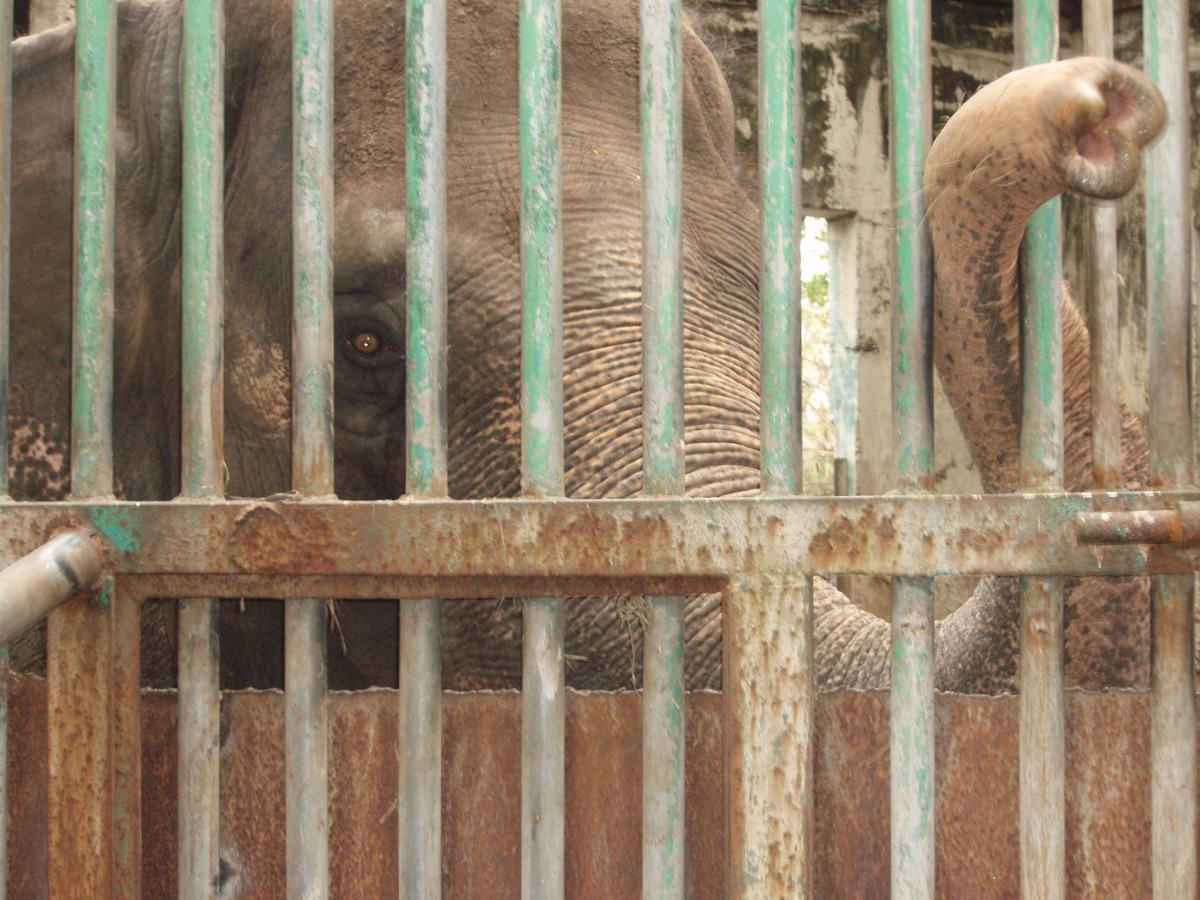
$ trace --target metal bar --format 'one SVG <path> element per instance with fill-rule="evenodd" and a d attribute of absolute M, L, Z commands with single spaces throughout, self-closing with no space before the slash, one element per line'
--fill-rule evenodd
<path fill-rule="evenodd" d="M 293 175 L 293 292 L 293 427 L 292 486 L 303 496 L 330 496 L 333 492 L 333 330 L 332 209 L 333 190 L 332 117 L 333 94 L 332 55 L 333 23 L 332 0 L 297 0 L 293 7 Z M 285 649 L 287 808 L 287 875 L 289 896 L 315 898 L 329 896 L 328 708 L 326 690 L 325 603 L 316 599 L 302 599 L 285 605 Z"/>
<path fill-rule="evenodd" d="M 222 441 L 224 396 L 222 359 L 224 254 L 223 249 L 224 155 L 223 0 L 187 0 L 184 6 L 184 31 L 182 103 L 183 152 L 182 351 L 182 495 L 191 498 L 223 497 Z M 214 896 L 219 882 L 219 737 L 220 733 L 219 650 L 215 600 L 190 598 L 179 603 L 179 762 L 178 857 L 180 894 L 192 897 Z"/>
<path fill-rule="evenodd" d="M 1078 539 L 1078 517 L 1083 513 L 1167 510 L 1198 499 L 1195 492 L 1026 495 L 951 495 L 826 498 L 732 498 L 718 501 L 683 498 L 607 500 L 383 501 L 370 503 L 229 501 L 217 505 L 203 500 L 129 504 L 72 502 L 12 504 L 0 521 L 0 562 L 12 561 L 37 544 L 32 537 L 66 520 L 94 525 L 119 550 L 112 567 L 121 576 L 190 575 L 280 578 L 281 590 L 292 575 L 381 577 L 396 576 L 420 580 L 526 577 L 577 585 L 670 579 L 675 583 L 710 584 L 745 571 L 776 572 L 803 566 L 853 574 L 1088 575 L 1189 573 L 1196 569 L 1197 551 L 1181 545 L 1091 547 Z M 439 548 L 453 545 L 456 554 L 439 553 Z"/>
<path fill-rule="evenodd" d="M 7 900 L 8 893 L 7 886 L 9 878 L 8 847 L 9 792 L 8 787 L 9 713 L 10 673 L 8 647 L 0 644 L 0 900 Z"/>
<path fill-rule="evenodd" d="M 1061 579 L 1022 578 L 1022 595 L 1020 738 L 1020 826 L 1022 895 L 1052 899 L 1065 896 L 1065 799 L 1062 610 L 1063 595 Z M 1025 490 L 1060 491 L 1063 471 L 1061 212 L 1057 197 L 1041 207 L 1033 216 L 1026 232 L 1022 258 L 1024 288 L 1022 348 L 1024 396 L 1020 454 L 1021 485 Z M 1058 58 L 1057 0 L 1027 0 L 1017 6 L 1016 36 L 1017 65 L 1026 66 Z"/>
<path fill-rule="evenodd" d="M 1090 225 L 1086 240 L 1087 263 L 1087 308 L 1090 312 L 1092 427 L 1092 466 L 1094 487 L 1116 489 L 1121 483 L 1120 437 L 1121 419 L 1118 368 L 1119 352 L 1117 246 L 1116 240 L 1117 214 L 1115 206 L 1108 204 L 1093 204 L 1089 207 Z M 1112 0 L 1085 0 L 1083 7 L 1083 37 L 1085 54 L 1109 58 L 1113 57 L 1113 17 Z"/>
<path fill-rule="evenodd" d="M 11 108 L 12 86 L 11 41 L 4 41 L 0 53 L 0 185 L 4 186 L 0 191 L 0 449 L 3 453 L 0 466 L 0 499 L 7 498 L 9 493 L 8 468 L 9 439 L 8 418 L 10 321 L 11 155 Z M 0 900 L 7 899 L 8 861 L 8 693 L 9 664 L 7 647 L 0 643 Z M 13 35 L 13 0 L 0 0 L 0 26 L 6 35 Z"/>
<path fill-rule="evenodd" d="M 681 495 L 684 491 L 684 429 L 682 177 L 681 10 L 680 0 L 641 0 L 641 74 L 643 206 L 643 494 L 648 495 Z M 648 597 L 644 647 L 642 884 L 644 897 L 684 897 L 685 810 L 684 603 L 681 597 Z"/>
<path fill-rule="evenodd" d="M 32 552 L 0 571 L 0 644 L 9 641 L 42 619 L 53 609 L 75 596 L 92 588 L 103 569 L 104 561 L 100 548 L 81 528 L 58 535 Z"/>
<path fill-rule="evenodd" d="M 1191 485 L 1195 479 L 1188 387 L 1188 334 L 1191 284 L 1190 97 L 1188 66 L 1188 3 L 1175 0 L 1144 5 L 1145 70 L 1162 92 L 1167 108 L 1167 124 L 1160 139 L 1146 151 L 1146 187 L 1149 390 L 1150 480 L 1153 485 Z M 1152 659 L 1151 783 L 1152 879 L 1156 896 L 1195 896 L 1197 889 L 1196 821 L 1196 747 L 1194 647 L 1194 577 L 1152 579 L 1153 654 Z"/>
<path fill-rule="evenodd" d="M 109 497 L 112 493 L 112 433 L 114 236 L 116 41 L 116 7 L 107 0 L 87 0 L 78 4 L 75 49 L 75 229 L 71 455 L 71 491 L 74 498 Z M 114 727 L 113 665 L 114 631 L 112 584 L 93 603 L 80 599 L 51 613 L 48 624 L 49 732 L 49 861 L 51 894 L 104 898 L 112 896 L 115 888 Z"/>
<path fill-rule="evenodd" d="M 446 394 L 447 368 L 446 201 L 446 0 L 409 0 L 406 13 L 407 71 L 406 132 L 408 265 L 407 272 L 407 491 L 411 496 L 446 497 L 448 480 Z M 424 599 L 400 605 L 399 719 L 401 732 L 400 774 L 399 891 L 402 897 L 438 898 L 441 892 L 441 782 L 442 736 L 440 627 L 441 606 L 438 600 Z"/>
<path fill-rule="evenodd" d="M 896 213 L 896 297 L 892 320 L 893 413 L 897 437 L 895 460 L 899 490 L 910 493 L 933 490 L 931 291 L 931 249 L 925 218 L 923 179 L 925 159 L 931 139 L 932 99 L 930 48 L 930 10 L 927 2 L 917 1 L 889 5 L 893 166 Z M 893 896 L 933 897 L 935 885 L 934 746 L 934 596 L 931 578 L 893 580 L 891 734 L 891 880 Z"/>
<path fill-rule="evenodd" d="M 730 822 L 725 895 L 732 898 L 812 896 L 813 884 L 813 738 L 816 680 L 811 663 L 813 651 L 812 579 L 787 574 L 769 578 L 739 578 L 724 592 L 724 653 L 727 766 L 726 771 L 726 807 Z"/>
<path fill-rule="evenodd" d="M 561 9 L 559 0 L 520 0 L 519 45 L 522 276 L 523 284 L 522 357 L 522 490 L 527 496 L 560 497 L 564 492 L 563 447 L 561 161 Z M 524 611 L 522 706 L 522 895 L 526 898 L 562 898 L 564 889 L 564 721 L 563 615 L 561 599 L 543 598 L 526 601 Z"/>

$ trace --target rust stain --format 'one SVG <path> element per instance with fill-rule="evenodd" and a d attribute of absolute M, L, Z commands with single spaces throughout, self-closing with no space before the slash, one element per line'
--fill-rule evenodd
<path fill-rule="evenodd" d="M 237 516 L 230 542 L 230 557 L 239 570 L 248 573 L 286 574 L 301 571 L 311 574 L 322 574 L 336 571 L 337 542 L 330 524 L 320 516 L 306 516 L 303 531 L 294 528 L 291 518 L 281 515 L 275 503 L 255 504 Z"/>

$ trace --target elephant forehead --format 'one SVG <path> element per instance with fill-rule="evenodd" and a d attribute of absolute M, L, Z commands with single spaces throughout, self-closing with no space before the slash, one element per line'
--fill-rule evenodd
<path fill-rule="evenodd" d="M 384 267 L 400 267 L 404 266 L 407 231 L 405 210 L 402 195 L 398 203 L 389 205 L 367 202 L 363 195 L 379 197 L 379 193 L 368 189 L 364 191 L 353 188 L 338 194 L 335 204 L 335 267 L 340 277 L 363 271 L 369 271 Z"/>

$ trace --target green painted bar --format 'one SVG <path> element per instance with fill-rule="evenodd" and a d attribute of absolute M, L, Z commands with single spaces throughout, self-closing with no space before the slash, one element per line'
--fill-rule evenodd
<path fill-rule="evenodd" d="M 1066 889 L 1065 820 L 1065 716 L 1063 692 L 1063 587 L 1061 579 L 1028 577 L 1021 580 L 1021 676 L 1023 688 L 1020 707 L 1020 847 L 1022 892 L 1026 896 L 1062 898 Z M 1024 288 L 1022 312 L 1023 405 L 1019 470 L 1023 490 L 1061 491 L 1063 467 L 1062 344 L 1062 232 L 1060 199 L 1054 198 L 1036 211 L 1028 225 L 1022 251 L 1022 281 Z M 1015 6 L 1016 66 L 1027 66 L 1058 59 L 1058 0 L 1024 0 Z"/>
<path fill-rule="evenodd" d="M 523 308 L 522 329 L 522 490 L 527 496 L 560 498 L 564 491 L 563 426 L 561 170 L 561 10 L 559 0 L 521 0 L 519 20 L 519 65 Z M 558 898 L 564 894 L 564 713 L 563 612 L 561 599 L 543 598 L 524 602 L 522 709 L 522 895 L 526 898 Z"/>
<path fill-rule="evenodd" d="M 896 475 L 899 491 L 910 493 L 933 489 L 931 296 L 932 284 L 931 254 L 923 194 L 924 164 L 931 138 L 932 98 L 930 50 L 930 7 L 927 0 L 912 0 L 889 5 L 893 187 L 896 210 L 896 287 L 892 321 L 892 380 Z M 893 896 L 932 898 L 935 888 L 935 857 L 934 606 L 932 578 L 898 578 L 893 580 L 890 737 L 891 884 Z"/>
<path fill-rule="evenodd" d="M 643 494 L 651 496 L 684 494 L 684 428 L 682 179 L 681 6 L 678 0 L 641 0 L 641 89 L 643 216 Z M 643 806 L 642 873 L 644 897 L 684 897 L 684 656 L 683 600 L 679 597 L 648 597 L 645 633 L 643 715 Z"/>
<path fill-rule="evenodd" d="M 407 492 L 412 496 L 445 497 L 447 493 L 447 426 L 446 403 L 447 363 L 446 195 L 446 0 L 408 0 L 406 12 L 407 326 Z M 441 773 L 442 741 L 440 601 L 428 599 L 400 604 L 400 767 L 399 896 L 437 898 L 441 890 Z"/>
<path fill-rule="evenodd" d="M 333 100 L 332 53 L 333 33 L 332 0 L 296 0 L 293 9 L 293 290 L 293 426 L 292 485 L 303 496 L 330 496 L 333 492 L 333 322 L 332 215 L 333 187 L 332 120 Z M 326 693 L 325 637 L 326 611 L 323 600 L 303 599 L 285 604 L 285 648 L 287 811 L 287 877 L 289 897 L 324 898 L 329 891 L 328 707 Z"/>
<path fill-rule="evenodd" d="M 223 251 L 224 149 L 223 0 L 186 0 L 183 12 L 184 31 L 182 103 L 183 177 L 182 212 L 182 495 L 189 498 L 222 497 L 224 492 L 221 449 L 223 438 Z M 219 650 L 215 600 L 186 598 L 179 603 L 179 772 L 178 853 L 180 893 L 190 896 L 206 896 L 219 881 L 219 797 L 220 745 Z"/>
<path fill-rule="evenodd" d="M 799 247 L 801 228 L 799 118 L 800 112 L 799 3 L 792 0 L 762 0 L 760 5 L 759 94 L 762 257 L 760 278 L 762 311 L 762 490 L 769 494 L 799 493 L 802 482 L 802 461 L 800 409 L 800 278 Z"/>
<path fill-rule="evenodd" d="M 1191 305 L 1191 254 L 1192 194 L 1190 189 L 1191 129 L 1191 98 L 1188 68 L 1188 3 L 1183 0 L 1161 0 L 1143 5 L 1146 72 L 1161 90 L 1168 109 L 1164 134 L 1146 152 L 1147 339 L 1149 363 L 1150 484 L 1174 487 L 1193 484 L 1195 479 L 1188 387 L 1188 328 Z M 1151 786 L 1152 878 L 1155 896 L 1195 896 L 1197 892 L 1196 775 L 1194 636 L 1194 577 L 1158 577 L 1152 580 L 1152 657 Z"/>

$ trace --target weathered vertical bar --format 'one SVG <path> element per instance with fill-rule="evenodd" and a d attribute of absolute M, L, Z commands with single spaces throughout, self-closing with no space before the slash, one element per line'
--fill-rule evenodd
<path fill-rule="evenodd" d="M 1020 813 L 1021 879 L 1023 896 L 1061 899 L 1065 894 L 1065 735 L 1063 689 L 1062 578 L 1021 578 L 1020 739 Z M 1022 257 L 1024 287 L 1022 345 L 1024 399 L 1020 455 L 1020 474 L 1022 489 L 1041 491 L 1061 490 L 1063 454 L 1061 283 L 1061 211 L 1057 198 L 1038 209 L 1027 229 Z M 1017 66 L 1048 62 L 1058 57 L 1057 0 L 1026 0 L 1016 6 Z"/>
<path fill-rule="evenodd" d="M 293 11 L 293 208 L 293 291 L 293 487 L 306 496 L 325 496 L 333 493 L 333 339 L 332 202 L 333 194 L 332 127 L 333 83 L 332 72 L 333 0 L 295 0 Z M 287 771 L 287 875 L 289 896 L 313 898 L 329 895 L 328 720 L 325 655 L 325 603 L 314 599 L 287 602 L 285 609 L 285 660 Z"/>
<path fill-rule="evenodd" d="M 813 889 L 813 728 L 816 689 L 812 666 L 811 578 L 746 578 L 725 595 L 726 780 L 728 820 L 727 893 L 730 897 L 810 896 Z M 800 492 L 802 484 L 800 397 L 800 245 L 802 218 L 800 183 L 800 4 L 795 0 L 762 0 L 760 7 L 759 68 L 760 169 L 762 184 L 762 253 L 760 279 L 762 302 L 762 491 L 777 496 Z M 758 636 L 765 632 L 777 638 L 765 646 Z"/>
<path fill-rule="evenodd" d="M 222 497 L 223 383 L 222 348 L 223 308 L 223 184 L 224 155 L 223 0 L 187 0 L 184 6 L 184 32 L 182 102 L 183 153 L 182 350 L 182 496 L 190 498 Z M 215 897 L 219 879 L 219 658 L 215 600 L 209 599 L 182 599 L 179 604 L 179 789 L 178 830 L 179 889 L 182 897 Z"/>
<path fill-rule="evenodd" d="M 889 4 L 894 193 L 896 208 L 896 299 L 893 311 L 892 358 L 895 459 L 899 489 L 910 493 L 932 490 L 932 418 L 930 306 L 931 288 L 931 254 L 927 229 L 924 225 L 923 170 L 930 139 L 932 111 L 929 4 L 923 0 Z M 898 578 L 893 581 L 890 752 L 891 877 L 894 897 L 933 897 L 935 882 L 935 780 L 933 580 L 929 578 Z"/>
<path fill-rule="evenodd" d="M 4 40 L 0 53 L 0 186 L 0 259 L 0 453 L 0 499 L 8 497 L 8 384 L 10 239 L 11 129 L 11 42 Z M 8 688 L 9 666 L 7 646 L 0 643 L 0 900 L 7 900 L 8 786 Z M 0 25 L 6 35 L 13 34 L 13 15 L 12 0 L 0 0 Z"/>
<path fill-rule="evenodd" d="M 1190 147 L 1190 98 L 1188 68 L 1188 4 L 1182 0 L 1161 0 L 1144 5 L 1146 72 L 1162 91 L 1167 107 L 1167 123 L 1162 137 L 1147 150 L 1146 183 L 1149 392 L 1150 478 L 1154 487 L 1182 487 L 1195 482 L 1187 380 L 1192 216 L 1189 173 Z M 1197 891 L 1196 823 L 1196 765 L 1193 640 L 1194 579 L 1189 576 L 1152 578 L 1153 632 L 1151 749 L 1152 882 L 1156 896 L 1195 896 Z"/>
<path fill-rule="evenodd" d="M 446 255 L 446 0 L 408 0 L 406 15 L 407 298 L 407 493 L 417 496 L 445 496 L 447 492 L 446 345 L 447 336 Z M 441 719 L 440 601 L 427 599 L 405 602 L 400 605 L 400 803 L 399 892 L 402 897 L 437 898 L 441 890 Z"/>
<path fill-rule="evenodd" d="M 680 78 L 682 63 L 680 0 L 641 0 L 641 73 L 643 208 L 643 494 L 648 495 L 680 495 L 684 490 L 683 326 L 682 289 L 682 111 Z M 643 732 L 643 834 L 642 869 L 644 897 L 680 898 L 684 897 L 684 657 L 683 600 L 679 597 L 649 597 L 644 656 Z"/>
<path fill-rule="evenodd" d="M 813 715 L 816 681 L 811 661 L 813 653 L 812 578 L 789 573 L 734 579 L 723 598 L 728 846 L 725 896 L 734 899 L 813 896 Z"/>
<path fill-rule="evenodd" d="M 75 67 L 75 135 L 73 392 L 71 442 L 71 492 L 76 499 L 112 495 L 113 259 L 115 166 L 114 143 L 116 68 L 116 5 L 106 0 L 85 0 L 78 4 Z M 115 882 L 114 710 L 113 672 L 115 632 L 112 581 L 93 598 L 76 600 L 50 614 L 48 626 L 49 736 L 49 861 L 50 893 L 55 896 L 111 897 Z"/>
<path fill-rule="evenodd" d="M 1115 489 L 1121 485 L 1120 435 L 1121 420 L 1118 372 L 1119 355 L 1116 235 L 1117 223 L 1116 207 L 1110 204 L 1093 204 L 1089 207 L 1090 227 L 1086 240 L 1087 262 L 1087 307 L 1090 312 L 1093 482 L 1095 487 Z M 1113 19 L 1112 0 L 1085 0 L 1083 7 L 1083 37 L 1085 54 L 1110 58 L 1113 54 Z"/>
<path fill-rule="evenodd" d="M 561 163 L 561 10 L 559 0 L 521 0 L 519 22 L 519 62 L 523 311 L 522 336 L 522 490 L 528 496 L 561 496 L 564 490 L 563 447 Z M 563 614 L 561 598 L 527 599 L 524 606 L 522 705 L 522 895 L 526 898 L 555 898 L 564 895 L 564 715 Z"/>

